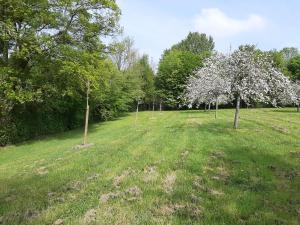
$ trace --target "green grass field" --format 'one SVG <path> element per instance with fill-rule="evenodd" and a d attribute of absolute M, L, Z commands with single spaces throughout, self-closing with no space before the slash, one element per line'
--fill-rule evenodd
<path fill-rule="evenodd" d="M 42 139 L 0 149 L 0 224 L 131 224 L 200 224 L 215 225 L 254 224 L 264 225 L 283 224 L 292 225 L 300 224 L 300 113 L 296 113 L 294 109 L 242 109 L 240 117 L 240 129 L 232 130 L 233 110 L 220 110 L 218 120 L 213 119 L 215 114 L 201 111 L 149 112 L 140 112 L 135 126 L 135 115 L 131 114 L 114 121 L 91 125 L 89 140 L 95 145 L 87 149 L 73 149 L 75 145 L 80 144 L 82 139 L 82 129 L 48 137 Z"/>

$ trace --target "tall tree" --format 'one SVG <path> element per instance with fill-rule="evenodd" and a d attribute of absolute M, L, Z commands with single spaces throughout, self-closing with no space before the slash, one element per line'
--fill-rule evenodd
<path fill-rule="evenodd" d="M 163 96 L 165 96 L 165 102 L 171 106 L 175 107 L 179 107 L 179 105 L 183 103 L 182 95 L 183 95 L 188 79 L 191 73 L 196 69 L 202 66 L 202 60 L 201 56 L 193 54 L 193 53 L 175 50 L 172 50 L 161 59 L 159 64 L 158 73 L 156 80 L 156 84 L 157 88 L 163 92 Z"/>
<path fill-rule="evenodd" d="M 300 56 L 296 56 L 287 61 L 287 69 L 289 73 L 289 76 L 292 78 L 290 79 L 296 80 L 300 80 Z"/>
<path fill-rule="evenodd" d="M 189 77 L 192 72 L 202 66 L 202 61 L 210 55 L 214 47 L 214 43 L 212 37 L 209 37 L 204 34 L 194 33 L 190 32 L 186 38 L 177 44 L 173 45 L 170 49 L 166 50 L 165 51 L 159 63 L 157 75 L 155 82 L 157 88 L 161 96 L 165 97 L 164 102 L 173 107 L 179 107 L 183 102 L 183 93 Z"/>
<path fill-rule="evenodd" d="M 197 55 L 201 55 L 204 53 L 209 53 L 214 49 L 214 45 L 215 45 L 212 37 L 207 35 L 203 33 L 193 32 L 189 32 L 189 33 L 186 38 L 177 44 L 176 44 L 173 46 L 172 46 L 171 50 L 175 50 L 184 51 L 190 52 Z"/>
<path fill-rule="evenodd" d="M 119 41 L 114 41 L 111 45 L 111 47 L 110 56 L 112 60 L 116 65 L 119 71 L 123 71 L 127 69 L 132 66 L 137 61 L 138 55 L 137 51 L 134 48 L 134 42 L 132 38 L 127 37 L 122 40 L 123 41 L 117 42 Z"/>
<path fill-rule="evenodd" d="M 142 79 L 143 84 L 142 87 L 143 92 L 144 90 L 145 95 L 144 99 L 145 103 L 149 104 L 153 101 L 154 93 L 154 72 L 151 67 L 149 60 L 149 58 L 147 55 L 143 55 L 139 60 L 138 62 L 140 69 L 140 75 Z"/>

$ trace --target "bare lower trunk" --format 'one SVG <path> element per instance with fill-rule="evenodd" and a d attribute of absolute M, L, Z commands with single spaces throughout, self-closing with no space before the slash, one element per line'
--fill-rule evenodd
<path fill-rule="evenodd" d="M 155 104 L 153 100 L 152 105 L 152 111 L 155 111 Z"/>
<path fill-rule="evenodd" d="M 9 45 L 8 41 L 4 41 L 3 46 L 3 60 L 7 65 L 8 61 L 9 53 L 8 54 L 9 49 Z"/>
<path fill-rule="evenodd" d="M 215 119 L 217 119 L 218 107 L 218 97 L 216 97 L 216 104 L 215 115 Z"/>
<path fill-rule="evenodd" d="M 162 110 L 162 102 L 160 100 L 160 106 L 159 107 L 161 112 Z"/>
<path fill-rule="evenodd" d="M 239 112 L 240 110 L 240 96 L 238 96 L 236 102 L 236 108 L 234 120 L 234 129 L 237 129 L 238 127 Z"/>
<path fill-rule="evenodd" d="M 90 86 L 90 82 L 88 81 L 87 85 L 86 100 L 86 108 L 85 123 L 84 136 L 83 145 L 86 145 L 87 143 L 88 128 L 89 118 L 89 100 Z"/>
<path fill-rule="evenodd" d="M 207 104 L 205 102 L 204 109 L 205 113 L 207 110 Z"/>
<path fill-rule="evenodd" d="M 210 111 L 211 107 L 211 103 L 209 101 L 208 107 L 208 111 Z"/>
<path fill-rule="evenodd" d="M 137 122 L 138 115 L 139 109 L 139 103 L 137 103 L 136 114 L 135 121 L 135 125 Z"/>

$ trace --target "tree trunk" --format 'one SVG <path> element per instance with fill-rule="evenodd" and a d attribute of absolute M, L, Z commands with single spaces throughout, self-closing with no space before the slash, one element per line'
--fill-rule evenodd
<path fill-rule="evenodd" d="M 208 108 L 209 113 L 211 108 L 211 103 L 209 101 Z"/>
<path fill-rule="evenodd" d="M 298 103 L 297 105 L 297 112 L 299 112 L 299 107 L 300 105 Z"/>
<path fill-rule="evenodd" d="M 218 97 L 216 97 L 216 104 L 215 115 L 215 119 L 217 119 L 218 107 Z"/>
<path fill-rule="evenodd" d="M 238 127 L 239 112 L 240 110 L 240 96 L 238 96 L 236 102 L 236 108 L 234 120 L 234 129 L 237 129 Z"/>
<path fill-rule="evenodd" d="M 137 102 L 136 114 L 135 121 L 135 125 L 137 122 L 138 115 L 139 109 L 139 103 Z"/>
<path fill-rule="evenodd" d="M 86 110 L 85 123 L 84 136 L 83 145 L 86 145 L 87 143 L 88 126 L 89 120 L 89 101 L 90 85 L 90 81 L 88 81 L 87 84 L 86 100 Z"/>
<path fill-rule="evenodd" d="M 205 102 L 204 108 L 204 112 L 208 111 L 207 110 L 207 104 Z"/>
<path fill-rule="evenodd" d="M 3 61 L 7 64 L 8 63 L 9 53 L 8 54 L 9 50 L 9 45 L 8 41 L 5 40 L 3 44 Z"/>
<path fill-rule="evenodd" d="M 161 112 L 162 110 L 162 102 L 160 100 L 160 106 L 159 107 Z"/>
<path fill-rule="evenodd" d="M 153 99 L 152 106 L 152 111 L 155 111 L 155 103 Z"/>

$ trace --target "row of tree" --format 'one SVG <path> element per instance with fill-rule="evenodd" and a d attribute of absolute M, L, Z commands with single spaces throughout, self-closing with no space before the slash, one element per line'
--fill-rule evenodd
<path fill-rule="evenodd" d="M 161 58 L 158 68 L 157 75 L 155 79 L 156 89 L 159 97 L 163 100 L 164 104 L 172 108 L 179 108 L 185 105 L 185 97 L 184 92 L 189 79 L 196 71 L 203 67 L 203 62 L 213 54 L 214 54 L 214 42 L 212 38 L 203 34 L 201 34 L 197 33 L 189 33 L 185 39 L 165 51 Z M 274 68 L 278 69 L 281 73 L 288 77 L 293 81 L 300 80 L 300 57 L 298 49 L 292 47 L 290 48 L 284 48 L 281 50 L 262 51 L 258 49 L 254 49 L 256 55 L 263 55 L 268 58 Z M 223 96 L 219 101 L 225 103 L 232 103 Z M 215 100 L 206 101 L 209 109 L 211 104 L 215 104 Z M 255 46 L 247 46 L 252 48 Z"/>
<path fill-rule="evenodd" d="M 36 0 L 32 1 L 24 0 L 0 0 L 0 145 L 22 141 L 41 135 L 59 132 L 83 126 L 84 122 L 105 120 L 118 116 L 127 111 L 143 109 L 153 109 L 156 105 L 174 108 L 178 108 L 185 103 L 184 93 L 190 77 L 193 72 L 203 67 L 205 60 L 214 54 L 214 42 L 212 37 L 198 33 L 189 33 L 187 37 L 164 52 L 159 63 L 156 77 L 154 73 L 155 69 L 147 55 L 139 55 L 134 46 L 133 40 L 129 38 L 118 40 L 114 38 L 120 35 L 120 29 L 118 25 L 120 10 L 114 0 Z M 273 51 L 269 52 L 275 67 L 294 80 L 300 79 L 300 57 L 296 48 L 287 48 L 280 51 Z M 111 44 L 105 45 L 104 38 L 115 40 Z M 219 98 L 218 101 L 227 101 L 227 99 Z"/>
<path fill-rule="evenodd" d="M 36 0 L 32 1 L 22 0 L 0 0 L 0 125 L 0 145 L 22 141 L 41 135 L 59 132 L 83 126 L 85 120 L 90 119 L 96 121 L 109 119 L 135 108 L 136 102 L 147 99 L 147 103 L 150 103 L 154 85 L 154 74 L 148 56 L 139 56 L 133 48 L 133 42 L 129 38 L 109 45 L 104 45 L 103 38 L 114 37 L 121 33 L 118 24 L 120 10 L 114 0 Z"/>

